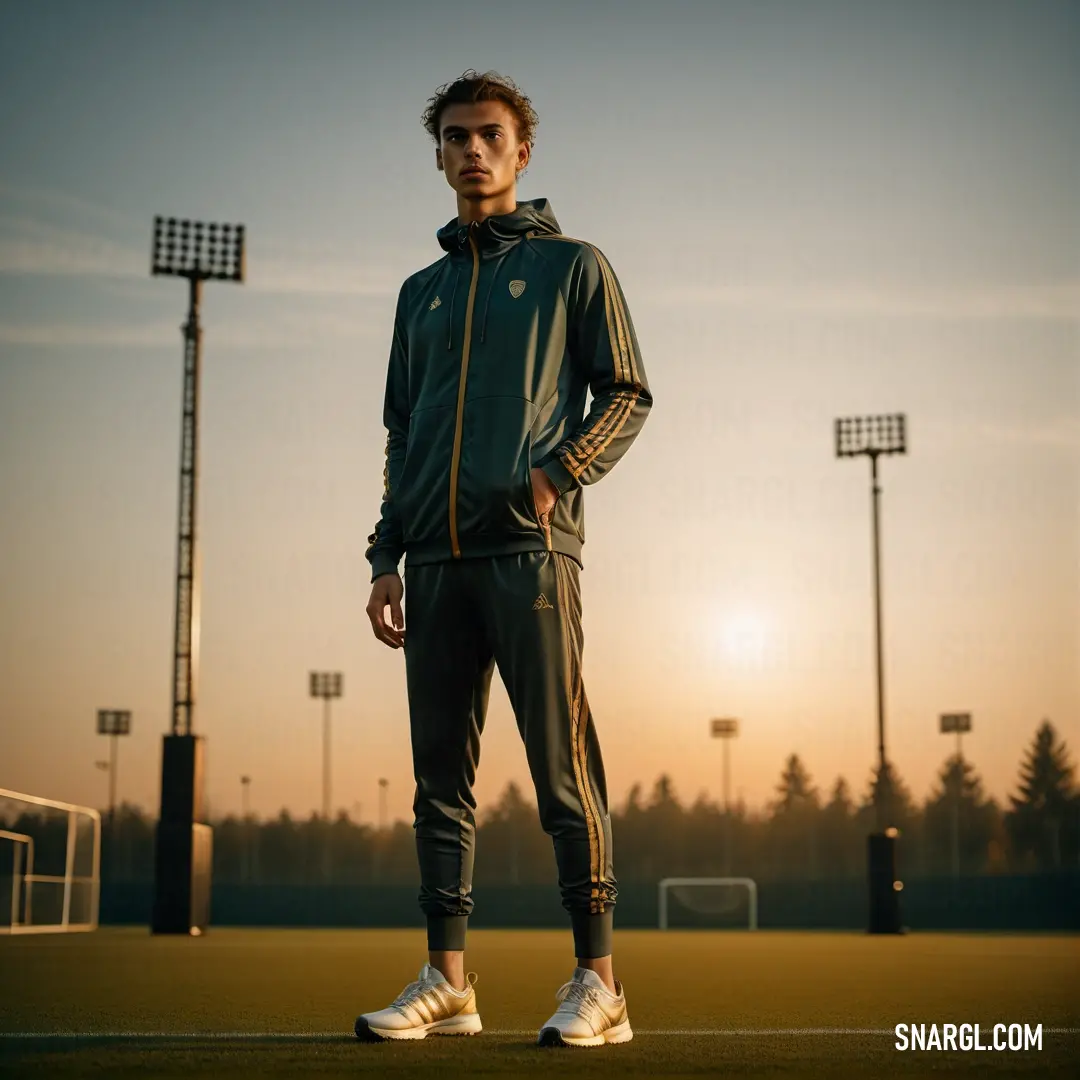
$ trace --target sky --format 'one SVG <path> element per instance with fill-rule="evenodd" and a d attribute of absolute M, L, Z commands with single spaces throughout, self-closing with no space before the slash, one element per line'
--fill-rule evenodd
<path fill-rule="evenodd" d="M 737 717 L 731 795 L 763 808 L 793 751 L 825 792 L 841 774 L 861 796 L 877 756 L 870 460 L 835 457 L 835 418 L 903 412 L 909 449 L 880 460 L 885 722 L 888 754 L 917 799 L 925 798 L 954 742 L 937 731 L 941 712 L 971 712 L 964 750 L 997 800 L 1015 791 L 1018 763 L 1044 717 L 1080 749 L 1080 3 L 1033 0 L 526 4 L 158 3 L 0 3 L 0 787 L 102 808 L 107 802 L 107 740 L 95 734 L 98 708 L 130 709 L 134 731 L 119 745 L 118 796 L 157 813 L 163 736 L 170 721 L 185 282 L 149 276 L 155 214 L 246 225 L 248 280 L 204 287 L 199 512 L 202 577 L 201 658 L 194 730 L 206 736 L 211 815 L 239 811 L 244 774 L 255 814 L 308 816 L 322 805 L 322 706 L 307 695 L 309 670 L 342 671 L 345 695 L 332 709 L 332 806 L 371 823 L 384 777 L 390 817 L 411 821 L 413 782 L 402 654 L 375 641 L 364 610 L 371 584 L 364 550 L 379 511 L 383 463 L 382 400 L 396 294 L 403 279 L 442 256 L 434 232 L 457 212 L 420 117 L 429 97 L 468 68 L 509 74 L 530 97 L 541 121 L 519 199 L 547 197 L 564 232 L 593 242 L 609 257 L 625 293 L 656 404 L 621 464 L 586 494 L 584 671 L 614 806 L 666 771 L 680 799 L 721 798 L 722 752 L 709 718 Z M 496 675 L 475 790 L 482 813 L 511 779 L 532 795 L 524 751 Z"/>

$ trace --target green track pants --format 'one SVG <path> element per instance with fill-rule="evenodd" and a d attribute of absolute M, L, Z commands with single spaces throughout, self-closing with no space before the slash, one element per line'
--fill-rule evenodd
<path fill-rule="evenodd" d="M 572 558 L 550 550 L 405 567 L 404 579 L 405 655 L 415 781 L 414 823 L 421 880 L 420 905 L 427 918 L 429 950 L 463 950 L 472 900 L 476 804 L 473 791 L 494 666 L 498 665 L 525 747 L 543 829 L 552 837 L 563 905 L 570 915 L 577 957 L 596 958 L 611 953 L 613 905 L 617 897 L 605 776 L 598 740 L 583 685 L 580 568 Z"/>

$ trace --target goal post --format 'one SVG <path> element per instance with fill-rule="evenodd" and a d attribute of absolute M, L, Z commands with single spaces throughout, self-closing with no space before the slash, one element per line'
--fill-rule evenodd
<path fill-rule="evenodd" d="M 96 930 L 99 915 L 101 827 L 99 812 L 94 809 L 0 788 L 0 934 L 52 933 Z"/>
<path fill-rule="evenodd" d="M 755 931 L 758 927 L 758 907 L 756 882 L 752 878 L 739 877 L 696 878 L 663 878 L 658 885 L 659 915 L 659 929 L 669 930 L 669 897 L 674 894 L 684 905 L 699 912 L 712 913 L 728 913 L 734 908 L 729 899 L 722 898 L 724 890 L 729 898 L 731 889 L 740 893 L 745 892 L 747 899 L 747 929 Z M 706 889 L 710 888 L 721 891 L 721 900 L 710 903 L 706 901 L 695 902 L 688 899 L 697 888 Z"/>

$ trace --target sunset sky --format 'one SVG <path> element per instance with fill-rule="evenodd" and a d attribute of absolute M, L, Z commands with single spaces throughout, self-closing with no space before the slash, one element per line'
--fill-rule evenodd
<path fill-rule="evenodd" d="M 195 730 L 207 736 L 212 814 L 239 810 L 242 774 L 250 774 L 253 811 L 307 816 L 321 805 L 321 706 L 307 696 L 310 669 L 342 670 L 346 695 L 333 710 L 333 805 L 371 822 L 385 776 L 391 816 L 411 820 L 412 781 L 403 657 L 375 641 L 364 611 L 371 584 L 364 549 L 378 513 L 383 464 L 382 398 L 395 300 L 402 279 L 443 255 L 434 234 L 456 211 L 419 118 L 429 96 L 470 67 L 511 75 L 532 99 L 541 124 L 519 199 L 547 197 L 564 232 L 593 242 L 610 258 L 627 297 L 656 404 L 642 434 L 618 467 L 586 495 L 585 675 L 615 806 L 633 783 L 670 773 L 680 798 L 720 797 L 721 745 L 709 737 L 709 717 L 737 716 L 732 788 L 755 808 L 771 797 L 786 754 L 797 751 L 823 790 L 842 773 L 862 795 L 877 751 L 869 459 L 836 460 L 832 425 L 837 416 L 906 413 L 910 452 L 881 460 L 886 727 L 889 756 L 919 799 L 954 745 L 937 731 L 941 711 L 971 711 L 975 729 L 964 745 L 993 796 L 1004 800 L 1039 721 L 1051 718 L 1077 757 L 1080 734 L 1080 4 L 1054 0 L 952 2 L 481 3 L 0 3 L 0 787 L 101 807 L 108 798 L 96 709 L 130 708 L 135 731 L 120 747 L 119 796 L 157 812 L 162 736 L 169 728 L 185 283 L 149 276 L 154 214 L 246 224 L 249 281 L 205 287 L 201 431 L 202 659 Z M 482 811 L 512 778 L 532 797 L 524 752 L 496 676 L 476 789 Z"/>

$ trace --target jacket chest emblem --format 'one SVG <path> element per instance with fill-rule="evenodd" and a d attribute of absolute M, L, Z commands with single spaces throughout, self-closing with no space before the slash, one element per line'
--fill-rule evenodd
<path fill-rule="evenodd" d="M 526 287 L 526 282 L 523 280 L 512 280 L 509 284 L 509 290 L 513 298 L 520 298 Z"/>
<path fill-rule="evenodd" d="M 429 306 L 429 310 L 433 310 L 441 305 L 441 300 L 437 295 Z"/>

